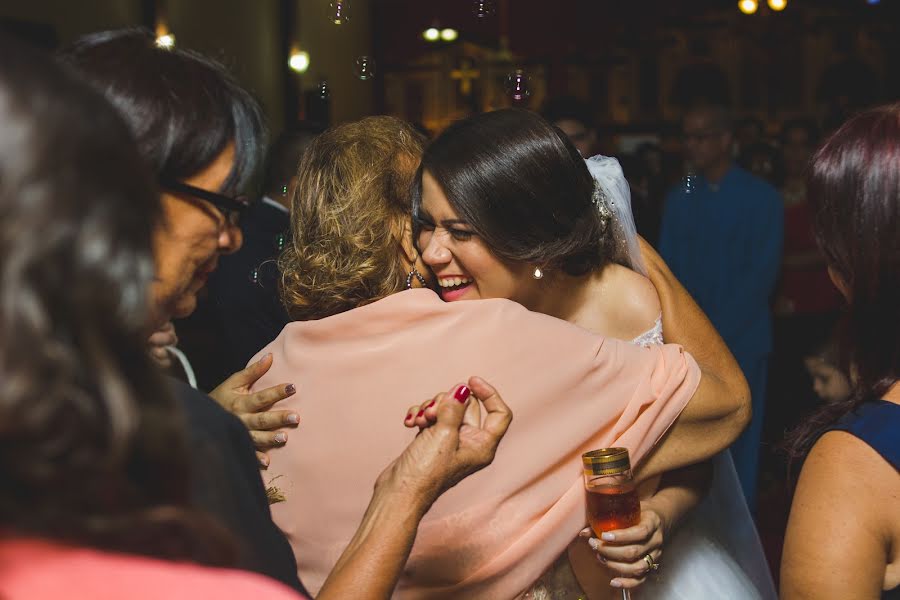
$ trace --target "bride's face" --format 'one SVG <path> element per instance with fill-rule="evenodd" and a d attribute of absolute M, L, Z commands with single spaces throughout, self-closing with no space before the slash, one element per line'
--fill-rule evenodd
<path fill-rule="evenodd" d="M 418 225 L 419 229 L 417 244 L 423 260 L 435 274 L 442 298 L 446 301 L 497 298 L 505 298 L 521 301 L 531 294 L 534 283 L 529 266 L 509 263 L 496 257 L 482 239 L 473 232 L 471 226 L 459 217 L 450 204 L 437 181 L 425 170 L 422 186 L 422 202 Z"/>

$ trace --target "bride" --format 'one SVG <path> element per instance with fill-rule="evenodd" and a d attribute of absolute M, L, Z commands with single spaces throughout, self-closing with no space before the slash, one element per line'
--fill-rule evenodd
<path fill-rule="evenodd" d="M 629 188 L 616 159 L 599 156 L 583 161 L 564 135 L 533 113 L 512 109 L 477 115 L 448 127 L 425 151 L 414 188 L 413 203 L 418 247 L 437 280 L 445 302 L 502 297 L 515 300 L 531 310 L 572 322 L 594 332 L 647 345 L 662 343 L 665 337 L 658 300 L 642 260 L 631 211 Z M 667 564 L 664 576 L 651 578 L 641 591 L 641 598 L 775 598 L 774 588 L 753 523 L 739 487 L 728 451 L 715 457 L 712 490 L 699 509 L 692 511 L 671 541 L 666 541 Z M 695 468 L 666 476 L 671 483 L 644 501 L 642 524 L 630 530 L 611 532 L 616 541 L 590 540 L 614 576 L 611 584 L 627 588 L 640 584 L 662 555 L 661 543 L 676 522 L 701 499 L 703 468 Z M 562 560 L 531 590 L 535 598 L 577 597 L 580 592 Z M 574 233 L 576 238 L 597 239 L 585 252 L 566 255 Z M 568 552 L 573 565 L 584 562 L 577 541 Z M 424 424 L 430 412 L 416 421 Z M 584 217 L 592 211 L 598 218 Z"/>
<path fill-rule="evenodd" d="M 421 154 L 421 143 L 407 124 L 382 116 L 342 126 L 319 136 L 302 159 L 292 200 L 292 242 L 281 259 L 284 294 L 289 313 L 296 319 L 259 355 L 274 354 L 274 367 L 257 385 L 262 387 L 289 374 L 298 382 L 299 393 L 280 404 L 301 414 L 301 426 L 284 447 L 273 450 L 266 479 L 281 501 L 273 505 L 273 516 L 293 544 L 302 581 L 315 591 L 357 525 L 382 455 L 408 440 L 398 423 L 381 417 L 392 406 L 406 407 L 422 385 L 444 377 L 448 385 L 479 372 L 500 386 L 517 415 L 490 471 L 454 487 L 424 518 L 396 595 L 405 598 L 511 598 L 523 593 L 563 553 L 585 523 L 580 453 L 613 444 L 628 446 L 643 478 L 705 460 L 729 444 L 746 422 L 746 385 L 723 343 L 694 303 L 661 268 L 658 288 L 664 316 L 673 323 L 666 336 L 698 355 L 697 363 L 674 344 L 646 348 L 600 336 L 502 299 L 447 304 L 428 289 L 399 290 L 428 284 L 430 276 L 413 244 L 408 190 Z M 576 263 L 597 256 L 595 238 L 583 235 L 566 254 Z M 407 414 L 407 425 L 418 415 Z"/>

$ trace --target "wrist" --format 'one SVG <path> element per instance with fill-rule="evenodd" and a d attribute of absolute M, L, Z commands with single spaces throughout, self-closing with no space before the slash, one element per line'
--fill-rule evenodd
<path fill-rule="evenodd" d="M 662 532 L 665 540 L 667 539 L 671 529 L 673 520 L 670 514 L 671 507 L 661 498 L 655 496 L 645 501 L 643 509 L 653 511 L 659 520 L 659 528 Z"/>
<path fill-rule="evenodd" d="M 372 500 L 384 506 L 403 507 L 403 511 L 419 520 L 423 517 L 440 494 L 437 490 L 419 483 L 407 477 L 400 476 L 391 468 L 383 473 L 376 481 Z"/>

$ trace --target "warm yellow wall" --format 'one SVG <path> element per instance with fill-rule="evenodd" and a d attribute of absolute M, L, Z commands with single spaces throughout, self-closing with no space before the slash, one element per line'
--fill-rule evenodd
<path fill-rule="evenodd" d="M 337 26 L 328 20 L 328 7 L 331 0 L 299 0 L 297 11 L 297 41 L 302 49 L 310 53 L 310 68 L 302 78 L 302 84 L 305 90 L 315 87 L 320 78 L 327 78 L 331 91 L 331 116 L 334 123 L 358 119 L 371 113 L 374 109 L 373 80 L 361 81 L 354 75 L 354 62 L 359 55 L 372 55 L 372 2 L 378 0 L 353 0 L 351 7 L 351 17 L 348 23 Z"/>
<path fill-rule="evenodd" d="M 158 3 L 179 45 L 211 55 L 227 64 L 242 83 L 261 100 L 274 134 L 282 128 L 284 111 L 283 66 L 288 57 L 280 55 L 280 0 L 166 0 Z M 372 55 L 372 0 L 352 0 L 351 19 L 347 24 L 336 26 L 327 19 L 328 0 L 295 0 L 297 16 L 295 25 L 296 41 L 312 57 L 309 71 L 300 79 L 304 89 L 314 88 L 321 77 L 327 77 L 331 89 L 332 121 L 338 123 L 371 114 L 374 106 L 372 81 L 361 82 L 354 76 L 353 65 L 358 55 Z M 141 25 L 141 0 L 0 0 L 0 16 L 48 24 L 55 27 L 63 44 L 89 31 Z"/>
<path fill-rule="evenodd" d="M 167 0 L 165 12 L 169 27 L 176 37 L 176 43 L 180 46 L 193 49 L 213 57 L 225 63 L 237 77 L 262 103 L 274 131 L 281 128 L 283 109 L 283 93 L 279 47 L 278 0 Z"/>

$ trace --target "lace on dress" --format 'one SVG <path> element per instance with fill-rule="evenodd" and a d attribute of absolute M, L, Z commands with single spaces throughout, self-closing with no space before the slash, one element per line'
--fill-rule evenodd
<path fill-rule="evenodd" d="M 648 347 L 656 345 L 663 345 L 662 315 L 660 315 L 655 322 L 654 327 L 632 340 L 633 344 L 643 347 Z"/>

